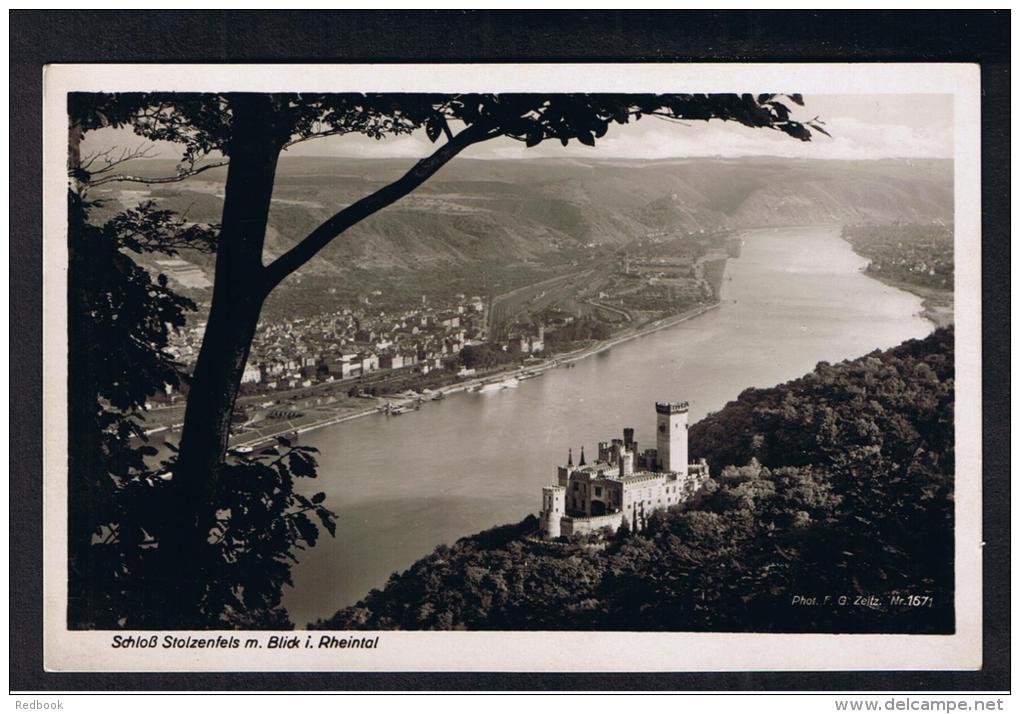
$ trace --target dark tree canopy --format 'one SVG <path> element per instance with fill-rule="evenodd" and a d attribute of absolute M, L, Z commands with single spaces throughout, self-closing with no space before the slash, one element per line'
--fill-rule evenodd
<path fill-rule="evenodd" d="M 793 121 L 788 104 L 804 105 L 801 95 L 755 94 L 354 94 L 278 93 L 264 95 L 271 103 L 276 121 L 272 130 L 283 145 L 319 136 L 358 133 L 377 138 L 408 133 L 424 127 L 431 141 L 454 138 L 454 127 L 481 127 L 493 135 L 503 135 L 534 146 L 546 139 L 555 139 L 566 146 L 571 138 L 589 146 L 604 135 L 612 123 L 623 124 L 649 116 L 692 121 L 716 119 L 737 122 L 750 127 L 776 129 L 802 141 L 810 140 L 812 130 L 824 132 L 820 121 Z M 74 93 L 70 95 L 72 117 L 78 118 L 85 132 L 106 126 L 126 126 L 148 139 L 171 141 L 185 145 L 184 160 L 196 159 L 214 150 L 229 155 L 232 141 L 232 104 L 240 94 L 138 93 Z"/>

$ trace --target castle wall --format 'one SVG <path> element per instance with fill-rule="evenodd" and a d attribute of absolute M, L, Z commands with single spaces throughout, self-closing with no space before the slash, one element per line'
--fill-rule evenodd
<path fill-rule="evenodd" d="M 615 531 L 621 527 L 624 514 L 620 512 L 600 516 L 582 517 L 563 517 L 561 527 L 561 535 L 566 536 L 579 535 L 594 532 L 606 527 L 610 527 Z"/>
<path fill-rule="evenodd" d="M 608 525 L 617 530 L 625 523 L 634 531 L 643 530 L 652 514 L 683 502 L 696 492 L 708 477 L 707 464 L 691 464 L 689 475 L 654 473 L 637 474 L 625 480 L 613 479 L 589 479 L 580 474 L 569 480 L 567 487 L 554 486 L 543 488 L 543 509 L 540 515 L 540 526 L 544 535 L 549 538 L 594 532 Z M 592 505 L 600 502 L 608 513 L 593 515 Z"/>

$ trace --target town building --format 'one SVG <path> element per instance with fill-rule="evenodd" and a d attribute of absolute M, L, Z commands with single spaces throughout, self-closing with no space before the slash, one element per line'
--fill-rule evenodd
<path fill-rule="evenodd" d="M 520 352 L 527 354 L 532 354 L 544 351 L 544 343 L 545 327 L 541 324 L 538 328 L 537 336 L 532 337 L 527 335 L 520 336 Z"/>
<path fill-rule="evenodd" d="M 292 388 L 330 381 L 371 378 L 379 370 L 397 370 L 425 374 L 451 363 L 466 345 L 484 338 L 484 303 L 477 297 L 469 299 L 462 295 L 454 302 L 445 301 L 441 304 L 412 305 L 390 312 L 348 307 L 331 312 L 299 318 L 284 318 L 260 323 L 253 338 L 249 361 L 241 378 L 247 392 Z M 204 335 L 205 322 L 172 333 L 168 352 L 189 368 L 195 364 Z"/>
<path fill-rule="evenodd" d="M 572 450 L 568 450 L 567 464 L 556 468 L 557 484 L 544 487 L 540 523 L 542 534 L 549 539 L 593 532 L 608 527 L 614 531 L 624 526 L 632 530 L 642 530 L 653 512 L 681 503 L 695 493 L 709 477 L 709 468 L 704 459 L 694 464 L 689 463 L 687 444 L 688 402 L 663 402 L 655 404 L 657 423 L 656 448 L 640 451 L 632 428 L 623 429 L 623 438 L 598 444 L 598 459 L 588 464 L 582 446 L 578 463 L 574 464 Z"/>

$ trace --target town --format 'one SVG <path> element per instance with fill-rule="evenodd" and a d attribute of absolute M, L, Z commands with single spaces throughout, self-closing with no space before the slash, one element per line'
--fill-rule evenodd
<path fill-rule="evenodd" d="M 514 328 L 500 343 L 487 343 L 487 305 L 481 297 L 456 294 L 441 303 L 423 296 L 416 304 L 393 310 L 373 303 L 381 294 L 377 291 L 361 296 L 357 305 L 306 317 L 262 320 L 257 330 L 243 375 L 231 430 L 233 444 L 247 451 L 252 443 L 267 445 L 274 436 L 295 434 L 303 430 L 377 409 L 393 416 L 418 406 L 427 396 L 441 400 L 445 393 L 438 388 L 458 383 L 467 386 L 492 373 L 514 366 L 539 363 L 546 354 L 544 341 L 545 327 Z M 187 383 L 178 390 L 168 385 L 163 392 L 152 395 L 147 403 L 147 425 L 150 436 L 169 437 L 183 418 Z M 176 333 L 169 350 L 189 373 L 196 362 L 205 332 L 205 322 L 199 320 Z M 566 314 L 554 320 L 554 329 L 574 320 Z"/>
<path fill-rule="evenodd" d="M 420 305 L 395 314 L 372 311 L 368 300 L 361 306 L 309 317 L 262 323 L 258 327 L 242 379 L 243 391 L 248 393 L 308 387 L 318 383 L 362 377 L 374 372 L 412 368 L 423 375 L 440 368 L 464 347 L 484 340 L 485 305 L 480 298 L 458 295 L 454 305 L 430 306 L 424 298 Z M 206 324 L 200 323 L 180 333 L 173 350 L 178 360 L 189 366 L 196 360 Z"/>
<path fill-rule="evenodd" d="M 242 379 L 242 394 L 263 393 L 368 377 L 376 373 L 402 370 L 425 376 L 436 370 L 451 369 L 462 378 L 471 376 L 474 369 L 519 363 L 554 352 L 568 351 L 586 340 L 608 338 L 611 333 L 716 301 L 727 254 L 718 250 L 725 244 L 731 256 L 739 253 L 739 239 L 692 234 L 672 239 L 657 237 L 596 257 L 584 269 L 487 299 L 458 293 L 442 297 L 421 296 L 420 303 L 395 305 L 378 289 L 359 294 L 354 305 L 304 317 L 264 318 L 258 327 Z M 197 358 L 206 326 L 200 321 L 176 334 L 170 351 L 189 371 Z"/>
<path fill-rule="evenodd" d="M 517 326 L 495 347 L 486 342 L 486 305 L 481 297 L 458 294 L 448 304 L 432 304 L 423 296 L 420 304 L 398 311 L 373 310 L 370 294 L 358 306 L 307 317 L 261 322 L 257 330 L 241 383 L 241 396 L 249 397 L 310 388 L 319 385 L 344 383 L 348 396 L 371 396 L 475 377 L 487 369 L 509 363 L 538 359 L 545 351 L 543 324 L 533 330 Z M 170 351 L 189 371 L 197 360 L 205 329 L 204 321 L 177 333 Z M 168 386 L 165 394 L 153 397 L 153 404 L 175 404 L 181 396 Z M 573 316 L 560 316 L 558 325 L 573 323 Z M 497 358 L 490 354 L 494 351 L 503 353 Z"/>
<path fill-rule="evenodd" d="M 701 233 L 649 236 L 620 248 L 594 248 L 589 260 L 575 266 L 571 272 L 493 296 L 439 290 L 413 297 L 376 287 L 322 305 L 321 311 L 300 313 L 278 308 L 263 316 L 253 339 L 233 417 L 232 443 L 248 445 L 377 410 L 394 416 L 416 408 L 427 399 L 442 399 L 450 389 L 492 390 L 541 373 L 541 368 L 587 349 L 663 324 L 664 320 L 716 305 L 726 257 L 739 254 L 739 236 Z M 148 400 L 147 430 L 151 435 L 171 430 L 183 420 L 187 381 L 179 389 L 168 387 Z M 169 350 L 188 374 L 192 371 L 203 341 L 208 297 L 202 292 L 194 294 L 200 306 L 196 319 L 174 334 Z M 170 279 L 180 282 L 183 274 L 194 284 L 193 266 L 180 259 L 169 266 Z"/>

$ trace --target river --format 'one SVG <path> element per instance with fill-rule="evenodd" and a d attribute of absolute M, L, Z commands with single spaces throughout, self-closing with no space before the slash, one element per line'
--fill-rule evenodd
<path fill-rule="evenodd" d="M 302 555 L 293 572 L 294 589 L 285 589 L 284 603 L 298 627 L 350 605 L 439 545 L 499 524 L 515 522 L 539 510 L 542 486 L 554 480 L 554 466 L 566 460 L 568 447 L 596 455 L 598 441 L 621 436 L 623 426 L 634 426 L 639 443 L 654 447 L 655 400 L 689 400 L 692 422 L 722 407 L 749 386 L 772 386 L 809 372 L 820 361 L 836 362 L 928 334 L 933 326 L 919 316 L 921 299 L 867 277 L 860 270 L 867 263 L 839 237 L 839 227 L 748 230 L 741 256 L 728 262 L 720 307 L 694 319 L 621 344 L 592 357 L 499 392 L 457 394 L 401 416 L 374 415 L 306 434 L 301 442 L 319 448 L 319 478 L 302 486 L 307 492 L 326 491 L 327 505 L 340 515 L 335 539 L 326 537 Z"/>

